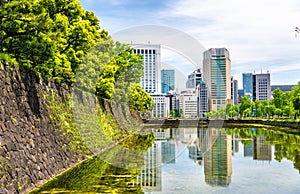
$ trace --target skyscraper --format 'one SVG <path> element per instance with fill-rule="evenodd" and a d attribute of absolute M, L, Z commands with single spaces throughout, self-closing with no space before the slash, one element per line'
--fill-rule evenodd
<path fill-rule="evenodd" d="M 245 96 L 249 96 L 250 99 L 253 100 L 253 74 L 251 73 L 244 73 L 242 74 L 243 78 L 243 88 L 245 92 L 244 96 L 245 94 Z"/>
<path fill-rule="evenodd" d="M 227 103 L 231 101 L 231 62 L 229 56 L 229 51 L 225 48 L 212 48 L 204 52 L 203 65 L 203 74 L 204 80 L 208 86 L 209 94 L 209 111 L 218 110 L 221 108 L 225 108 Z"/>
<path fill-rule="evenodd" d="M 150 94 L 156 93 L 160 93 L 159 88 L 160 66 L 161 62 L 160 55 L 160 45 L 144 44 L 131 44 L 130 46 L 134 49 L 134 53 L 142 55 L 144 60 L 144 74 L 141 80 L 141 85 L 144 90 Z"/>
<path fill-rule="evenodd" d="M 161 70 L 161 89 L 163 94 L 167 94 L 170 90 L 174 90 L 175 88 L 175 70 Z"/>

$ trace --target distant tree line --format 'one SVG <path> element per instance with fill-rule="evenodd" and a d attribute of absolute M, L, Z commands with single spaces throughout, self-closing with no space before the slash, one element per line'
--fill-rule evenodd
<path fill-rule="evenodd" d="M 229 118 L 238 117 L 246 118 L 250 117 L 263 118 L 269 118 L 273 117 L 280 118 L 292 118 L 296 119 L 300 112 L 300 82 L 298 82 L 298 85 L 293 87 L 291 91 L 287 92 L 283 92 L 282 90 L 278 88 L 273 91 L 273 97 L 270 101 L 266 100 L 262 101 L 257 100 L 253 101 L 247 96 L 244 96 L 241 100 L 240 104 L 238 105 L 227 104 L 226 108 L 217 111 L 213 111 L 207 114 L 207 116 L 212 117 L 225 117 Z"/>

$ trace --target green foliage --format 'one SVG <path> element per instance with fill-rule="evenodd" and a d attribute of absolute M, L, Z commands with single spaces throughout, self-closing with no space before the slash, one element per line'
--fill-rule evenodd
<path fill-rule="evenodd" d="M 11 0 L 0 5 L 0 52 L 7 54 L 16 60 L 20 65 L 25 66 L 40 73 L 46 78 L 53 78 L 58 82 L 62 82 L 70 84 L 74 82 L 75 73 L 88 50 L 93 47 L 100 38 L 106 34 L 105 32 L 100 33 L 99 19 L 91 12 L 85 11 L 77 0 L 25 0 Z"/>
<path fill-rule="evenodd" d="M 62 134 L 62 138 L 64 138 L 68 144 L 70 151 L 74 152 L 75 154 L 79 153 L 80 155 L 88 155 L 91 153 L 90 152 L 82 138 L 80 133 L 76 125 L 71 107 L 69 103 L 67 102 L 63 102 L 61 98 L 55 93 L 50 94 L 50 92 L 47 96 L 46 94 L 45 97 L 49 104 L 48 103 L 48 108 L 51 110 L 52 114 L 50 115 L 50 119 L 53 123 L 59 127 L 58 132 Z"/>
<path fill-rule="evenodd" d="M 144 91 L 140 85 L 136 84 L 132 91 L 131 91 L 129 99 L 129 103 L 131 108 L 138 111 L 145 112 L 150 111 L 154 104 L 154 102 L 152 98 L 149 94 Z"/>
<path fill-rule="evenodd" d="M 120 53 L 113 57 L 107 65 L 106 65 L 98 79 L 96 87 L 96 95 L 101 99 L 108 100 L 112 100 L 113 95 L 116 102 L 121 103 L 119 101 L 128 102 L 129 98 L 128 90 L 129 90 L 131 85 L 139 83 L 140 79 L 143 74 L 142 57 L 139 55 L 135 55 L 132 48 L 129 48 L 129 46 L 117 43 L 115 50 Z"/>
<path fill-rule="evenodd" d="M 40 187 L 30 192 L 30 194 L 47 192 L 54 193 L 143 193 L 141 186 L 137 182 L 137 177 L 140 173 L 140 169 L 128 170 L 123 168 L 119 168 L 109 164 L 98 157 L 93 158 L 84 162 L 53 179 Z"/>
<path fill-rule="evenodd" d="M 146 151 L 151 148 L 152 145 L 155 139 L 154 135 L 152 134 L 142 135 L 138 134 L 134 134 L 132 135 L 124 140 L 121 144 L 119 144 L 128 149 L 135 150 L 142 150 Z"/>

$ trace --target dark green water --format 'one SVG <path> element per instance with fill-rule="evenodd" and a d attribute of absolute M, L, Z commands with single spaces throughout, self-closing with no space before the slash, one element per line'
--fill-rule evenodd
<path fill-rule="evenodd" d="M 290 134 L 268 130 L 251 128 L 241 129 L 214 129 L 181 128 L 179 129 L 152 129 L 155 139 L 153 143 L 149 137 L 142 143 L 143 138 L 136 138 L 112 149 L 107 152 L 80 165 L 41 187 L 36 193 L 163 193 L 300 193 L 300 134 Z"/>

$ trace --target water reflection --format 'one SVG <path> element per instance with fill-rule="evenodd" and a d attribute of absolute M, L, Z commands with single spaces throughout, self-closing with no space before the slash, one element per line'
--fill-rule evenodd
<path fill-rule="evenodd" d="M 299 144 L 299 136 L 253 128 L 247 129 L 226 129 L 208 128 L 204 129 L 194 128 L 184 128 L 176 129 L 171 128 L 167 129 L 152 129 L 155 139 L 153 146 L 147 153 L 145 157 L 145 165 L 139 177 L 139 181 L 144 192 L 157 192 L 162 190 L 162 165 L 176 164 L 176 160 L 185 149 L 188 149 L 188 157 L 198 165 L 203 167 L 204 180 L 206 184 L 213 187 L 218 186 L 223 187 L 227 187 L 231 184 L 232 174 L 232 157 L 240 152 L 239 147 L 239 142 L 243 143 L 243 153 L 244 157 L 252 157 L 253 160 L 262 161 L 272 161 L 272 145 L 275 145 L 275 158 L 280 162 L 278 155 L 279 153 L 288 159 L 290 158 L 286 152 L 287 150 L 282 151 L 282 147 L 277 145 L 282 145 L 282 139 L 279 137 L 291 137 L 296 138 Z M 295 164 L 296 169 L 299 160 Z M 298 148 L 300 148 L 298 143 Z"/>
<path fill-rule="evenodd" d="M 232 128 L 228 129 L 206 128 L 200 128 L 160 129 L 154 128 L 149 131 L 154 135 L 135 136 L 123 142 L 123 147 L 139 150 L 134 155 L 129 151 L 116 147 L 105 153 L 107 158 L 114 158 L 118 161 L 116 166 L 107 163 L 99 158 L 95 158 L 82 164 L 44 186 L 38 191 L 76 193 L 80 192 L 99 193 L 109 192 L 122 193 L 127 193 L 131 192 L 138 193 L 209 193 L 213 192 L 228 193 L 241 193 L 252 190 L 254 184 L 257 193 L 297 193 L 300 189 L 300 175 L 291 165 L 300 171 L 300 136 L 281 132 L 257 128 Z"/>

